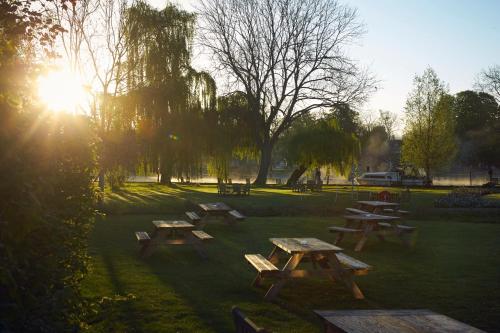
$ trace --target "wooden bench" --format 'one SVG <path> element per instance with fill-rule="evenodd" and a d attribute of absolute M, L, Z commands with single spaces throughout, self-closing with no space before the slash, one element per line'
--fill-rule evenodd
<path fill-rule="evenodd" d="M 345 210 L 350 213 L 357 215 L 364 214 L 370 214 L 369 212 L 362 210 L 354 208 L 346 208 Z"/>
<path fill-rule="evenodd" d="M 232 312 L 233 320 L 235 325 L 236 331 L 236 333 L 265 333 L 268 332 L 264 329 L 259 327 L 252 321 L 243 314 L 238 307 L 234 306 L 233 305 Z"/>
<path fill-rule="evenodd" d="M 228 212 L 229 217 L 237 221 L 240 221 L 245 219 L 246 217 L 237 211 L 236 210 L 232 210 Z"/>
<path fill-rule="evenodd" d="M 136 237 L 138 241 L 140 244 L 145 243 L 150 241 L 151 239 L 148 233 L 146 232 L 135 232 Z"/>
<path fill-rule="evenodd" d="M 279 275 L 280 271 L 276 266 L 260 254 L 247 254 L 246 253 L 245 258 L 258 272 L 258 277 L 263 278 L 261 277 Z M 255 280 L 254 283 L 255 285 Z"/>
<path fill-rule="evenodd" d="M 367 272 L 373 268 L 369 265 L 362 262 L 343 253 L 337 253 L 336 255 L 341 264 L 353 272 L 354 275 L 365 275 L 369 273 Z"/>
<path fill-rule="evenodd" d="M 358 229 L 346 227 L 344 227 L 333 226 L 328 228 L 331 233 L 338 233 L 337 237 L 334 244 L 339 244 L 342 240 L 343 239 L 345 234 L 356 234 L 361 233 L 364 231 L 362 229 Z"/>
<path fill-rule="evenodd" d="M 416 230 L 416 227 L 414 227 L 403 225 L 397 225 L 397 228 L 402 232 L 406 232 L 410 233 Z"/>
<path fill-rule="evenodd" d="M 194 223 L 200 222 L 201 218 L 196 212 L 185 212 L 185 214 L 189 219 L 190 220 Z"/>
<path fill-rule="evenodd" d="M 202 241 L 206 241 L 209 240 L 214 239 L 214 237 L 210 235 L 203 231 L 199 230 L 193 230 L 192 233 L 196 238 Z"/>
<path fill-rule="evenodd" d="M 394 209 L 387 208 L 383 210 L 384 213 L 395 214 L 401 215 L 405 215 L 409 214 L 409 211 L 404 210 Z"/>
<path fill-rule="evenodd" d="M 334 227 L 329 227 L 329 231 L 333 233 L 360 233 L 364 230 L 358 229 L 349 228 L 345 227 L 341 227 L 333 226 Z"/>
<path fill-rule="evenodd" d="M 416 227 L 409 226 L 403 225 L 396 225 L 396 229 L 397 228 L 399 232 L 403 232 L 410 233 L 416 230 Z M 389 223 L 383 222 L 379 222 L 378 225 L 379 227 L 386 228 L 394 228 L 392 227 L 394 226 Z"/>
<path fill-rule="evenodd" d="M 140 251 L 139 253 L 140 257 L 144 257 L 150 254 L 151 252 L 153 243 L 151 243 L 151 238 L 147 232 L 146 232 L 140 231 L 142 232 L 135 232 L 136 237 L 138 242 L 140 246 Z"/>

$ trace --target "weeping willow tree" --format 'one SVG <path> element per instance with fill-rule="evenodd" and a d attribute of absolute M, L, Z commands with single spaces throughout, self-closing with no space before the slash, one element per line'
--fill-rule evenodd
<path fill-rule="evenodd" d="M 217 98 L 217 112 L 208 114 L 207 123 L 211 129 L 215 129 L 207 133 L 207 137 L 208 147 L 207 151 L 209 155 L 208 164 L 208 170 L 211 175 L 221 179 L 227 180 L 229 175 L 229 164 L 233 157 L 241 159 L 256 158 L 258 151 L 253 136 L 252 122 L 251 119 L 252 115 L 249 110 L 245 93 L 236 91 Z"/>
<path fill-rule="evenodd" d="M 311 167 L 330 166 L 341 174 L 345 174 L 360 153 L 360 143 L 356 136 L 352 133 L 346 132 L 342 130 L 334 119 L 328 119 L 312 120 L 310 119 L 291 129 L 293 130 L 284 138 L 284 143 L 285 155 L 290 163 L 297 165 L 287 182 L 288 187 L 294 183 Z"/>
<path fill-rule="evenodd" d="M 215 82 L 207 73 L 195 71 L 191 66 L 191 47 L 194 31 L 195 15 L 178 9 L 173 5 L 168 5 L 164 10 L 157 10 L 140 0 L 127 10 L 126 18 L 127 63 L 128 73 L 126 82 L 127 104 L 133 109 L 136 116 L 135 125 L 140 142 L 144 169 L 161 173 L 161 183 L 170 183 L 172 176 L 183 177 L 198 174 L 201 169 L 201 160 L 207 145 L 204 138 L 207 132 L 211 130 L 204 121 L 208 113 L 215 112 L 216 102 L 216 91 Z"/>

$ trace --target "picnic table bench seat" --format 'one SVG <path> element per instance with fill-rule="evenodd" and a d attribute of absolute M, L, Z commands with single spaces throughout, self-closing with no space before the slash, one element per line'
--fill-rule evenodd
<path fill-rule="evenodd" d="M 349 256 L 343 253 L 337 253 L 336 255 L 341 264 L 353 272 L 354 275 L 365 275 L 369 273 L 367 272 L 373 268 L 369 265 Z"/>
<path fill-rule="evenodd" d="M 202 219 L 201 218 L 196 212 L 192 212 L 192 211 L 190 212 L 185 212 L 185 215 L 193 222 L 198 222 Z"/>
<path fill-rule="evenodd" d="M 387 209 L 383 209 L 383 212 L 386 213 L 390 213 L 394 214 L 405 215 L 409 214 L 409 211 L 397 209 L 385 208 Z"/>
<path fill-rule="evenodd" d="M 345 227 L 341 227 L 333 226 L 334 227 L 329 227 L 330 232 L 335 233 L 360 233 L 364 231 L 360 229 L 349 228 Z"/>
<path fill-rule="evenodd" d="M 266 333 L 269 332 L 262 328 L 257 326 L 256 324 L 243 314 L 239 308 L 235 306 L 233 306 L 232 311 L 233 320 L 236 328 L 236 333 Z"/>
<path fill-rule="evenodd" d="M 415 227 L 403 225 L 396 225 L 396 226 L 400 232 L 412 232 L 417 229 Z M 378 225 L 379 227 L 386 228 L 393 228 L 393 225 L 389 224 L 391 223 L 383 222 L 379 222 Z"/>
<path fill-rule="evenodd" d="M 260 276 L 267 275 L 271 275 L 278 274 L 280 271 L 276 266 L 267 259 L 260 254 L 247 254 L 246 253 L 245 258 L 258 272 Z"/>
<path fill-rule="evenodd" d="M 232 210 L 228 212 L 228 215 L 232 218 L 236 220 L 244 220 L 246 217 L 239 212 L 235 210 Z"/>
<path fill-rule="evenodd" d="M 209 240 L 214 239 L 214 237 L 201 230 L 193 230 L 192 233 L 196 238 L 202 241 L 206 241 Z"/>
<path fill-rule="evenodd" d="M 370 214 L 370 212 L 354 208 L 346 208 L 345 210 L 350 213 L 355 214 Z"/>
<path fill-rule="evenodd" d="M 150 241 L 151 239 L 148 233 L 146 232 L 140 231 L 142 232 L 135 232 L 136 237 L 139 243 L 144 243 Z"/>

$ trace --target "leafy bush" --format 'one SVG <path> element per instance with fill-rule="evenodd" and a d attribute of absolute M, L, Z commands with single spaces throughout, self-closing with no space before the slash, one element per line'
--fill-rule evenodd
<path fill-rule="evenodd" d="M 86 314 L 80 295 L 79 284 L 87 269 L 87 236 L 93 224 L 95 194 L 92 183 L 94 170 L 94 146 L 88 120 L 84 117 L 51 114 L 35 106 L 31 93 L 35 90 L 30 79 L 36 72 L 37 66 L 31 62 L 35 57 L 23 54 L 23 50 L 42 50 L 48 55 L 55 35 L 63 29 L 41 14 L 45 1 L 0 1 L 0 330 L 16 332 L 63 332 L 74 331 L 83 325 L 81 320 Z M 59 0 L 58 4 L 64 7 L 67 0 Z"/>
<path fill-rule="evenodd" d="M 95 196 L 92 184 L 94 167 L 93 162 L 93 149 L 86 119 L 70 116 L 42 120 L 35 114 L 18 116 L 11 122 L 14 126 L 0 135 L 0 155 L 2 159 L 0 166 L 0 218 L 2 222 L 0 236 L 0 299 L 0 319 L 13 331 L 57 332 L 79 327 L 83 312 L 79 292 L 79 284 L 87 270 L 87 236 L 93 223 Z"/>

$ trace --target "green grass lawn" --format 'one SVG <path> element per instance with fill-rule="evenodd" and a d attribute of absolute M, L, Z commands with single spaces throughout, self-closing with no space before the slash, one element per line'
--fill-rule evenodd
<path fill-rule="evenodd" d="M 91 238 L 90 249 L 93 265 L 83 287 L 87 296 L 102 300 L 102 313 L 94 319 L 91 330 L 97 332 L 234 332 L 230 311 L 231 305 L 238 305 L 258 324 L 277 332 L 321 332 L 322 326 L 311 310 L 321 309 L 428 308 L 491 332 L 500 331 L 500 227 L 497 212 L 466 214 L 441 211 L 432 207 L 432 201 L 447 190 L 424 190 L 412 192 L 412 201 L 405 206 L 414 213 L 407 223 L 418 227 L 413 249 L 404 248 L 394 237 L 383 243 L 371 238 L 361 253 L 353 253 L 354 241 L 348 238 L 341 244 L 346 253 L 373 266 L 373 272 L 355 279 L 365 295 L 365 300 L 355 300 L 341 285 L 318 279 L 302 279 L 290 281 L 274 303 L 263 301 L 265 290 L 250 287 L 256 271 L 242 258 L 245 253 L 259 253 L 266 255 L 272 250 L 269 237 L 314 237 L 333 243 L 335 235 L 328 233 L 326 228 L 331 225 L 343 225 L 342 214 L 344 207 L 353 206 L 350 188 L 329 187 L 319 194 L 297 194 L 282 188 L 265 188 L 253 190 L 249 198 L 226 198 L 222 200 L 250 217 L 235 227 L 216 222 L 207 225 L 204 230 L 216 238 L 207 247 L 210 259 L 203 261 L 192 248 L 171 246 L 160 250 L 147 259 L 139 259 L 134 231 L 151 231 L 153 219 L 180 218 L 185 210 L 196 208 L 195 203 L 220 201 L 213 186 L 171 188 L 150 184 L 132 184 L 117 193 L 107 193 L 103 209 L 108 215 L 98 221 Z"/>

